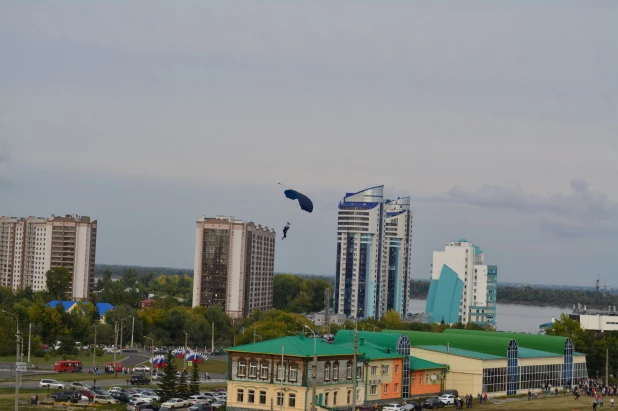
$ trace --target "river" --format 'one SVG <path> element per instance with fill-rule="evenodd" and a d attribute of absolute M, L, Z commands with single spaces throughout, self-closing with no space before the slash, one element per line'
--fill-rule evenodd
<path fill-rule="evenodd" d="M 539 307 L 535 306 L 528 306 L 512 304 L 497 304 L 496 323 L 498 331 L 508 331 L 532 333 L 538 333 L 540 324 L 551 322 L 552 317 L 559 318 L 560 314 L 569 312 L 570 308 L 563 308 L 552 306 Z M 422 299 L 410 299 L 410 312 L 424 312 L 426 301 Z"/>

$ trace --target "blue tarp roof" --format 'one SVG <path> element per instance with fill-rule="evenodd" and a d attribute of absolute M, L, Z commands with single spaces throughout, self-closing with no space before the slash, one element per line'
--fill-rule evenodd
<path fill-rule="evenodd" d="M 97 303 L 96 305 L 98 312 L 98 313 L 100 316 L 104 316 L 105 315 L 107 311 L 114 309 L 114 305 L 113 307 L 110 303 Z"/>
<path fill-rule="evenodd" d="M 60 303 L 62 305 L 65 311 L 72 307 L 75 303 L 74 301 L 66 301 L 54 300 L 50 302 L 45 305 L 52 308 L 56 308 Z"/>

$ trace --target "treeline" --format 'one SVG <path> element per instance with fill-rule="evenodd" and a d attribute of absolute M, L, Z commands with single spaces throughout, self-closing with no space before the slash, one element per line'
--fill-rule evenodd
<path fill-rule="evenodd" d="M 126 265 L 96 264 L 95 269 L 95 277 L 100 277 L 107 271 L 111 272 L 113 277 L 121 277 L 126 271 L 131 270 L 140 275 L 143 274 L 152 274 L 153 277 L 157 277 L 161 275 L 176 275 L 181 276 L 188 275 L 189 277 L 193 277 L 193 269 L 184 269 L 164 267 L 149 267 Z"/>
<path fill-rule="evenodd" d="M 596 291 L 586 290 L 560 289 L 524 286 L 519 287 L 515 286 L 502 286 L 498 283 L 497 298 L 497 303 L 548 306 L 570 307 L 574 304 L 580 303 L 590 308 L 594 307 L 605 308 L 609 305 L 618 305 L 618 294 L 601 293 L 597 296 Z M 430 282 L 414 280 L 410 284 L 410 297 L 423 299 L 427 298 Z"/>
<path fill-rule="evenodd" d="M 324 310 L 325 289 L 332 295 L 334 288 L 332 282 L 326 277 L 318 277 L 304 276 L 292 274 L 275 274 L 273 288 L 273 308 L 295 313 L 309 313 Z M 331 308 L 334 305 L 331 297 Z"/>

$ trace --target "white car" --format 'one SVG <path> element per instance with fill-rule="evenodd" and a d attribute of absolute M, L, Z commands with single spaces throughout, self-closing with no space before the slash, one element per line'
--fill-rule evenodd
<path fill-rule="evenodd" d="M 47 388 L 47 387 L 51 388 L 60 389 L 64 389 L 65 385 L 55 380 L 49 379 L 42 379 L 38 385 L 42 388 Z"/>
<path fill-rule="evenodd" d="M 135 400 L 131 400 L 127 405 L 127 411 L 135 411 L 136 409 L 136 405 L 140 405 L 147 404 L 145 401 L 137 399 L 133 399 Z"/>
<path fill-rule="evenodd" d="M 189 397 L 188 401 L 192 404 L 210 404 L 216 401 L 213 398 L 202 395 L 193 395 Z"/>
<path fill-rule="evenodd" d="M 410 409 L 409 407 L 407 408 L 406 409 L 407 404 L 403 404 L 394 403 L 390 404 L 389 404 L 384 407 L 383 407 L 382 411 L 402 411 Z"/>
<path fill-rule="evenodd" d="M 151 404 L 154 402 L 154 398 L 143 394 L 141 393 L 135 393 L 130 396 L 130 398 L 137 400 L 143 401 L 149 404 Z"/>
<path fill-rule="evenodd" d="M 70 387 L 75 389 L 78 390 L 86 390 L 90 389 L 90 386 L 86 384 L 78 382 L 72 382 L 70 386 Z"/>
<path fill-rule="evenodd" d="M 444 395 L 440 395 L 438 398 L 441 402 L 447 405 L 456 403 L 455 402 L 455 395 L 451 394 L 442 394 Z"/>
<path fill-rule="evenodd" d="M 122 388 L 120 387 L 111 387 L 109 390 L 110 393 L 115 392 L 122 392 Z"/>
<path fill-rule="evenodd" d="M 185 400 L 180 398 L 171 398 L 171 399 L 161 405 L 161 408 L 166 407 L 173 409 L 178 408 L 184 408 L 188 406 L 189 405 L 188 401 Z"/>
<path fill-rule="evenodd" d="M 160 398 L 156 393 L 147 391 L 143 391 L 145 392 L 141 392 L 142 396 L 149 397 L 153 399 L 154 401 L 159 402 L 160 402 Z"/>
<path fill-rule="evenodd" d="M 109 395 L 96 395 L 92 401 L 96 404 L 117 404 L 121 402 Z"/>
<path fill-rule="evenodd" d="M 138 366 L 133 369 L 134 372 L 150 372 L 150 367 L 146 366 Z"/>

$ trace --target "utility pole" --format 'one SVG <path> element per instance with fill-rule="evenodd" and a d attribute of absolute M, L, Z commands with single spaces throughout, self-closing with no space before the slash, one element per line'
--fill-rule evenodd
<path fill-rule="evenodd" d="M 27 362 L 30 363 L 30 359 L 31 343 L 32 324 L 30 321 L 29 326 L 29 334 L 28 351 L 28 358 Z"/>
<path fill-rule="evenodd" d="M 19 392 L 21 381 L 21 371 L 17 371 L 17 363 L 16 361 L 15 368 L 16 377 L 15 398 L 15 402 L 14 407 L 15 411 L 18 411 L 19 401 Z M 20 339 L 21 337 L 19 329 L 17 331 L 16 337 L 17 343 L 16 341 L 17 358 L 18 362 L 21 358 L 20 357 L 20 349 L 21 351 L 20 343 Z"/>
<path fill-rule="evenodd" d="M 97 328 L 95 324 L 94 329 L 94 335 L 93 352 L 93 368 L 95 367 L 96 351 L 96 336 Z"/>
<path fill-rule="evenodd" d="M 359 319 L 355 318 L 354 342 L 353 359 L 353 378 L 352 407 L 352 411 L 356 411 L 356 407 L 357 373 L 357 354 L 358 332 L 358 320 Z"/>
<path fill-rule="evenodd" d="M 185 332 L 185 343 L 183 357 L 184 357 L 184 361 L 183 372 L 186 368 L 186 364 L 187 360 L 186 361 L 187 355 L 186 356 L 187 352 L 188 336 L 188 335 L 189 334 Z"/>
<path fill-rule="evenodd" d="M 610 350 L 606 349 L 606 368 L 605 385 L 608 386 L 609 384 L 609 351 Z"/>
<path fill-rule="evenodd" d="M 118 330 L 118 322 L 115 322 L 115 326 L 114 330 L 115 334 L 114 343 L 114 352 L 113 363 L 114 371 L 116 371 L 116 358 L 117 348 Z"/>
<path fill-rule="evenodd" d="M 215 350 L 214 339 L 215 326 L 213 321 L 212 326 L 212 330 L 211 334 L 212 340 L 212 349 L 211 353 L 214 353 Z"/>
<path fill-rule="evenodd" d="M 123 344 L 123 323 L 124 319 L 121 319 L 120 334 L 120 346 L 122 350 Z"/>
<path fill-rule="evenodd" d="M 315 333 L 309 326 L 305 325 L 305 328 L 312 332 L 314 339 L 314 347 L 313 362 L 312 366 L 313 370 L 312 391 L 311 411 L 316 411 L 316 391 L 317 369 L 317 339 Z M 355 411 L 355 409 L 352 410 Z"/>
<path fill-rule="evenodd" d="M 284 400 L 283 389 L 283 378 L 285 374 L 284 361 L 284 345 L 282 345 L 281 364 L 279 371 L 280 385 L 280 399 L 279 397 L 280 405 L 280 411 L 283 411 L 283 404 Z"/>
<path fill-rule="evenodd" d="M 135 319 L 133 315 L 132 318 L 132 325 L 131 342 L 131 347 L 133 347 L 134 339 L 134 321 Z"/>

